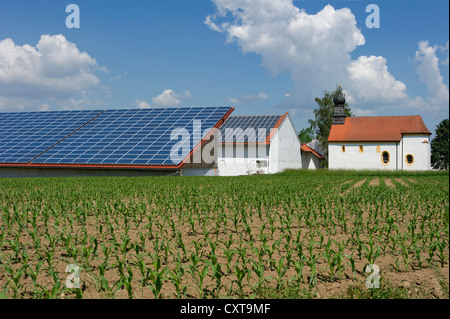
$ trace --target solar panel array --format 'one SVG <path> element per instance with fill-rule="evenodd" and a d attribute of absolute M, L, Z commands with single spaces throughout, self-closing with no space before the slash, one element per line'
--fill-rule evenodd
<path fill-rule="evenodd" d="M 46 150 L 73 132 L 81 126 L 84 125 L 103 111 L 59 111 L 61 112 L 4 113 L 0 113 L 0 163 L 27 163 Z"/>
<path fill-rule="evenodd" d="M 179 159 L 187 156 L 194 146 L 198 144 L 206 135 L 205 129 L 212 129 L 230 108 L 166 108 L 168 109 L 116 110 L 107 111 L 91 122 L 89 126 L 83 127 L 74 134 L 38 158 L 34 163 L 77 164 L 128 164 L 159 165 L 171 165 L 180 163 Z M 194 121 L 201 123 L 201 127 L 194 127 Z M 180 135 L 171 135 L 178 130 Z M 184 137 L 180 129 L 184 130 Z M 187 145 L 191 147 L 182 147 Z"/>
<path fill-rule="evenodd" d="M 230 107 L 201 107 L 199 108 L 166 108 L 144 109 L 127 109 L 100 111 L 45 112 L 25 113 L 8 113 L 0 114 L 0 157 L 0 163 L 66 164 L 106 164 L 139 165 L 170 165 L 179 164 L 219 121 L 230 111 Z"/>
<path fill-rule="evenodd" d="M 223 143 L 240 143 L 244 142 L 249 143 L 264 143 L 281 116 L 277 116 L 242 116 L 230 117 L 220 129 Z"/>

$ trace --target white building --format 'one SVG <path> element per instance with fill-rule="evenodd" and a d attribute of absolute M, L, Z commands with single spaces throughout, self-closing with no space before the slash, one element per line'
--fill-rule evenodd
<path fill-rule="evenodd" d="M 280 172 L 287 169 L 302 169 L 301 150 L 300 152 L 301 145 L 298 136 L 288 112 L 284 115 L 280 116 L 242 116 L 230 117 L 220 129 L 222 143 L 220 143 L 218 157 L 217 161 L 219 176 L 233 176 L 259 174 L 271 174 Z"/>
<path fill-rule="evenodd" d="M 343 109 L 345 101 L 342 95 L 335 98 L 335 114 L 333 118 L 333 123 L 328 140 L 329 149 L 328 154 L 330 169 L 365 169 L 388 170 L 414 170 L 418 171 L 431 170 L 431 156 L 430 139 L 431 133 L 427 128 L 420 116 L 397 116 L 375 117 L 345 117 Z"/>
<path fill-rule="evenodd" d="M 312 142 L 307 144 L 303 144 L 301 145 L 302 167 L 304 169 L 314 170 L 320 168 L 320 164 L 324 159 L 324 158 L 320 152 L 314 146 L 316 145 L 317 139 Z"/>

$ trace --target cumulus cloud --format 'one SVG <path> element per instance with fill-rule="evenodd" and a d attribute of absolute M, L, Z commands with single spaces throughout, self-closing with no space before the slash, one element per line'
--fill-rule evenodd
<path fill-rule="evenodd" d="M 136 99 L 135 102 L 137 107 L 141 109 L 150 108 L 150 104 L 143 100 Z"/>
<path fill-rule="evenodd" d="M 42 104 L 40 108 L 39 107 L 39 111 L 50 111 L 50 106 L 47 104 Z"/>
<path fill-rule="evenodd" d="M 354 99 L 364 102 L 372 101 L 385 102 L 395 102 L 407 98 L 406 85 L 399 81 L 397 81 L 393 75 L 389 73 L 386 58 L 379 56 L 361 56 L 356 60 L 351 62 L 348 68 L 348 73 L 349 75 L 348 82 L 350 93 Z"/>
<path fill-rule="evenodd" d="M 189 90 L 184 90 L 182 96 L 182 97 L 187 98 L 192 98 L 192 96 L 191 92 L 187 91 Z"/>
<path fill-rule="evenodd" d="M 181 99 L 186 98 L 191 98 L 192 94 L 188 91 L 183 91 L 183 93 L 181 94 L 177 94 L 174 90 L 170 89 L 165 89 L 161 94 L 157 96 L 152 98 L 152 100 L 153 104 L 157 107 L 172 107 L 179 106 L 181 102 Z"/>
<path fill-rule="evenodd" d="M 261 92 L 257 95 L 249 94 L 241 96 L 240 98 L 229 98 L 231 97 L 226 98 L 227 101 L 232 104 L 236 104 L 234 105 L 249 103 L 262 100 L 265 100 L 269 98 L 269 96 L 267 93 Z"/>
<path fill-rule="evenodd" d="M 347 8 L 337 10 L 330 5 L 326 5 L 322 10 L 315 14 L 309 14 L 294 5 L 293 0 L 212 0 L 217 9 L 215 13 L 208 16 L 204 23 L 213 30 L 225 34 L 229 43 L 236 43 L 244 53 L 255 53 L 261 56 L 263 66 L 273 74 L 290 73 L 294 86 L 291 94 L 285 98 L 281 106 L 293 109 L 310 109 L 315 97 L 322 96 L 323 90 L 332 90 L 339 84 L 346 88 L 350 99 L 356 103 L 373 103 L 381 101 L 393 102 L 403 100 L 407 96 L 405 84 L 399 81 L 388 71 L 386 59 L 382 57 L 362 56 L 353 61 L 350 55 L 356 48 L 365 44 L 365 39 L 357 25 L 354 14 Z"/>
<path fill-rule="evenodd" d="M 447 55 L 445 59 L 441 62 L 443 65 L 448 67 L 449 65 L 449 42 L 448 40 L 445 46 L 437 46 L 438 49 L 447 53 Z"/>
<path fill-rule="evenodd" d="M 426 85 L 429 95 L 426 101 L 418 97 L 415 101 L 417 106 L 422 106 L 428 104 L 428 108 L 437 109 L 447 109 L 449 102 L 449 87 L 445 84 L 439 68 L 439 59 L 436 54 L 436 52 L 439 48 L 439 46 L 431 46 L 428 41 L 422 41 L 418 43 L 418 49 L 415 54 L 414 60 L 420 80 Z M 447 51 L 448 49 L 448 41 L 447 43 Z"/>
<path fill-rule="evenodd" d="M 98 88 L 100 81 L 95 72 L 109 72 L 106 68 L 99 65 L 88 53 L 80 51 L 74 43 L 70 42 L 62 35 L 42 35 L 36 46 L 28 45 L 18 45 L 10 38 L 0 40 L 0 95 L 9 109 L 20 108 L 20 105 L 14 105 L 21 99 L 26 108 L 31 107 L 38 108 L 38 105 L 46 104 L 39 101 L 50 101 L 60 104 L 70 104 L 70 99 L 77 99 L 82 92 L 93 88 Z"/>

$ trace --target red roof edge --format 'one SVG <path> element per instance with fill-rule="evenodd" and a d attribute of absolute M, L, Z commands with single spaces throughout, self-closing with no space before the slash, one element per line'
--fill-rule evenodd
<path fill-rule="evenodd" d="M 192 149 L 188 156 L 178 165 L 178 168 L 182 168 L 187 162 L 198 148 L 201 148 L 215 131 L 221 127 L 229 117 L 231 114 L 235 109 L 234 107 L 231 107 L 229 111 L 224 115 L 205 137 L 206 138 L 202 139 L 200 143 Z"/>
<path fill-rule="evenodd" d="M 308 146 L 307 144 L 302 144 L 301 146 L 301 150 L 305 152 L 310 152 L 320 159 L 324 159 L 324 157 L 316 151 Z"/>
<path fill-rule="evenodd" d="M 270 142 L 273 137 L 277 131 L 278 129 L 284 121 L 285 119 L 288 115 L 287 111 L 284 115 L 280 116 L 279 120 L 277 122 L 273 128 L 272 128 L 270 133 L 266 140 L 265 144 L 270 144 Z"/>

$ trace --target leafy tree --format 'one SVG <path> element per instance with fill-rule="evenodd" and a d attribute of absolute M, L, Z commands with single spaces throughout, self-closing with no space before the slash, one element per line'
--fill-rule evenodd
<path fill-rule="evenodd" d="M 446 119 L 436 126 L 435 137 L 431 143 L 431 162 L 434 169 L 449 170 L 449 119 Z"/>
<path fill-rule="evenodd" d="M 333 99 L 335 95 L 339 93 L 340 88 L 337 88 L 334 92 L 324 91 L 324 96 L 321 98 L 316 98 L 315 101 L 319 106 L 314 111 L 315 120 L 310 119 L 308 122 L 311 126 L 321 146 L 324 151 L 324 156 L 326 159 L 325 166 L 328 166 L 328 138 L 331 130 L 332 122 L 332 117 L 334 113 L 334 104 Z M 347 103 L 345 103 L 345 114 L 349 117 L 353 116 L 353 114 Z"/>
<path fill-rule="evenodd" d="M 299 138 L 301 142 L 301 143 L 306 144 L 311 142 L 315 137 L 314 131 L 312 127 L 308 127 L 301 130 L 299 134 Z"/>

